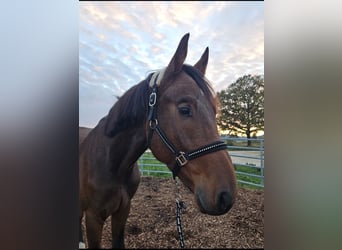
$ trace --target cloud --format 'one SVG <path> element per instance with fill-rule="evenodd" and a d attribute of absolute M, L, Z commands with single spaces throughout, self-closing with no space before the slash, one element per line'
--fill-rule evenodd
<path fill-rule="evenodd" d="M 92 98 L 90 102 L 85 98 L 80 98 L 80 106 L 92 104 L 101 99 L 100 95 L 121 95 L 132 86 L 144 79 L 149 71 L 158 69 L 166 66 L 173 55 L 181 37 L 186 33 L 190 32 L 189 48 L 186 63 L 194 64 L 201 56 L 205 48 L 209 45 L 209 62 L 207 70 L 207 76 L 217 91 L 224 89 L 241 76 L 245 74 L 263 74 L 264 35 L 263 2 L 110 2 L 80 2 L 80 33 L 79 37 L 80 71 L 80 95 L 87 91 L 87 96 Z M 106 96 L 97 105 L 108 108 L 113 104 L 113 99 Z M 99 112 L 103 115 L 103 108 L 93 109 L 93 112 Z M 79 118 L 81 124 L 85 110 Z M 89 91 L 95 92 L 91 96 Z"/>

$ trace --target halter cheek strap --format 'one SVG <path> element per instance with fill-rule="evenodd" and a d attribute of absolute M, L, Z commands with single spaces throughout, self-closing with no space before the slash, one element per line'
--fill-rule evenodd
<path fill-rule="evenodd" d="M 179 151 L 168 138 L 164 132 L 160 127 L 158 123 L 157 114 L 157 84 L 155 83 L 152 88 L 151 93 L 149 97 L 149 107 L 148 120 L 150 128 L 148 138 L 148 146 L 149 148 L 153 134 L 155 130 L 162 141 L 167 147 L 175 156 L 175 163 L 172 169 L 173 179 L 177 176 L 181 168 L 185 165 L 191 160 L 199 157 L 203 155 L 221 150 L 226 150 L 226 143 L 222 141 L 217 141 L 188 152 Z"/>

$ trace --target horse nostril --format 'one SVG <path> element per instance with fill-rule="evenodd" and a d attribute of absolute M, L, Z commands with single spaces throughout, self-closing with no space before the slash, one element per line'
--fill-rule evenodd
<path fill-rule="evenodd" d="M 229 211 L 233 204 L 233 202 L 231 194 L 225 191 L 223 191 L 218 195 L 217 206 L 218 210 L 222 213 Z"/>

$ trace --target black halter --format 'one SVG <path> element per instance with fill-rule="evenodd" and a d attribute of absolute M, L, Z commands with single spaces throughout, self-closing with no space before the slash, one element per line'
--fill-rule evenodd
<path fill-rule="evenodd" d="M 223 141 L 217 141 L 188 152 L 179 151 L 172 143 L 167 137 L 163 130 L 159 127 L 157 116 L 157 85 L 156 80 L 153 85 L 152 90 L 149 97 L 149 107 L 148 120 L 150 129 L 148 137 L 148 148 L 150 145 L 154 130 L 158 134 L 162 141 L 175 156 L 176 161 L 174 166 L 172 170 L 173 176 L 174 179 L 177 176 L 182 166 L 186 165 L 190 160 L 194 159 L 209 153 L 215 152 L 221 150 L 227 150 L 226 143 Z M 196 78 L 189 74 L 196 82 L 197 84 Z M 150 76 L 147 80 L 151 78 Z"/>

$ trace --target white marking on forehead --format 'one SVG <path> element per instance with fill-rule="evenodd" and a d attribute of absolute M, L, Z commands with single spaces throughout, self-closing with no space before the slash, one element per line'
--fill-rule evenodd
<path fill-rule="evenodd" d="M 149 86 L 152 87 L 153 87 L 153 86 L 156 81 L 157 86 L 159 86 L 164 75 L 165 71 L 166 68 L 162 68 L 164 69 L 159 70 L 154 73 L 153 74 L 149 83 Z"/>

